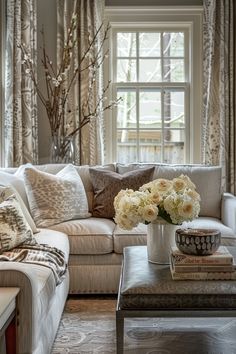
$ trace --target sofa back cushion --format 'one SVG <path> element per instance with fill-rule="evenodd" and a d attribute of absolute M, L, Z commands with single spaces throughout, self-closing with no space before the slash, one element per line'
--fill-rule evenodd
<path fill-rule="evenodd" d="M 92 211 L 94 195 L 93 188 L 89 172 L 89 168 L 92 166 L 86 165 L 78 166 L 74 165 L 77 171 L 80 176 L 84 186 L 87 197 L 88 205 L 90 213 Z M 21 185 L 24 191 L 23 199 L 26 199 L 28 208 L 30 211 L 27 195 L 25 189 L 23 177 L 24 170 L 28 164 L 20 166 L 17 170 L 17 168 L 6 168 L 0 169 L 0 183 L 1 181 L 1 172 L 3 172 L 4 177 L 6 181 L 13 178 L 15 180 L 16 175 L 18 182 L 20 178 Z M 55 175 L 64 168 L 66 167 L 66 164 L 43 164 L 41 165 L 34 165 L 34 169 L 35 168 L 40 171 Z M 107 164 L 103 165 L 96 165 L 92 167 L 94 167 L 115 172 L 115 164 Z"/>
<path fill-rule="evenodd" d="M 115 214 L 114 207 L 114 199 L 121 189 L 131 189 L 136 190 L 144 184 L 150 181 L 152 178 L 154 170 L 154 166 L 150 168 L 140 169 L 128 172 L 122 175 L 115 172 L 93 168 L 90 168 L 90 174 L 94 190 L 94 202 L 93 206 L 92 215 L 96 217 L 113 218 Z"/>
<path fill-rule="evenodd" d="M 12 169 L 1 169 L 0 172 L 0 185 L 8 186 L 12 186 L 17 192 L 20 196 L 24 203 L 27 208 L 29 209 L 29 206 L 26 192 L 24 183 L 23 176 L 21 177 L 17 175 L 17 170 L 19 169 L 15 169 L 11 168 Z"/>
<path fill-rule="evenodd" d="M 153 175 L 153 179 L 161 178 L 172 179 L 179 176 L 179 175 L 184 174 L 188 176 L 196 186 L 196 191 L 200 194 L 201 198 L 200 208 L 200 212 L 199 216 L 207 216 L 211 217 L 220 218 L 221 216 L 221 205 L 222 189 L 221 178 L 222 168 L 219 166 L 193 165 L 179 165 L 157 164 L 129 164 L 125 165 L 121 164 L 117 164 L 117 172 L 122 174 L 131 171 L 145 167 L 155 166 L 155 170 Z"/>

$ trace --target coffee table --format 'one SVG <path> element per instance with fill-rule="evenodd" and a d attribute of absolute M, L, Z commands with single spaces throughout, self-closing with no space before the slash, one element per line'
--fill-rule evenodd
<path fill-rule="evenodd" d="M 130 317 L 188 317 L 192 318 L 197 317 L 236 317 L 236 281 L 192 281 L 186 280 L 176 281 L 172 280 L 169 265 L 159 265 L 148 262 L 146 246 L 133 246 L 124 248 L 124 257 L 120 280 L 116 313 L 117 354 L 123 354 L 124 338 L 124 319 Z M 228 247 L 230 251 L 236 259 L 236 247 Z"/>

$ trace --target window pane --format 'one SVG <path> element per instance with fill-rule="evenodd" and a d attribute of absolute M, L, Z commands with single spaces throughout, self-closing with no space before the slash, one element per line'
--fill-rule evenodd
<path fill-rule="evenodd" d="M 161 148 L 162 134 L 161 130 L 152 130 L 148 131 L 146 130 L 141 130 L 139 134 L 140 148 L 140 161 L 143 162 L 160 162 L 161 160 Z"/>
<path fill-rule="evenodd" d="M 164 162 L 173 163 L 184 163 L 184 145 L 185 137 L 184 139 L 185 134 L 184 130 L 177 130 L 165 129 L 164 134 Z"/>
<path fill-rule="evenodd" d="M 140 117 L 139 124 L 140 128 L 161 128 L 161 91 L 143 90 L 140 93 L 139 97 L 140 103 L 139 107 Z"/>
<path fill-rule="evenodd" d="M 136 33 L 125 33 L 119 32 L 117 35 L 117 56 L 120 57 L 132 57 L 136 56 Z"/>
<path fill-rule="evenodd" d="M 184 107 L 184 91 L 177 91 L 165 90 L 164 93 L 164 119 L 165 127 L 180 128 L 184 128 L 185 124 Z"/>
<path fill-rule="evenodd" d="M 164 73 L 164 81 L 173 82 L 183 82 L 184 80 L 184 59 L 165 59 L 164 62 L 164 69 L 163 67 Z"/>
<path fill-rule="evenodd" d="M 160 33 L 156 33 L 150 32 L 152 33 L 139 33 L 139 56 L 152 57 L 160 56 Z"/>
<path fill-rule="evenodd" d="M 118 130 L 117 133 L 117 142 L 118 140 L 117 149 L 117 161 L 124 163 L 130 162 L 137 161 L 137 135 L 136 131 L 126 130 Z"/>
<path fill-rule="evenodd" d="M 182 32 L 173 33 L 169 32 L 164 32 L 163 35 L 163 50 L 164 56 L 177 57 L 184 57 L 184 33 Z"/>
<path fill-rule="evenodd" d="M 161 162 L 161 146 L 154 145 L 152 146 L 142 146 L 141 144 L 140 149 L 140 162 Z"/>
<path fill-rule="evenodd" d="M 139 64 L 139 81 L 142 82 L 152 82 L 156 81 L 158 82 L 162 81 L 161 72 L 161 60 L 157 59 L 140 59 Z"/>
<path fill-rule="evenodd" d="M 136 81 L 136 60 L 118 59 L 117 64 L 117 81 L 120 82 L 127 82 Z"/>
<path fill-rule="evenodd" d="M 117 112 L 118 110 L 117 117 L 117 127 L 120 128 L 135 128 L 136 126 L 136 92 L 134 91 L 126 91 L 118 90 L 117 95 L 117 97 L 121 97 L 123 99 L 119 102 Z"/>

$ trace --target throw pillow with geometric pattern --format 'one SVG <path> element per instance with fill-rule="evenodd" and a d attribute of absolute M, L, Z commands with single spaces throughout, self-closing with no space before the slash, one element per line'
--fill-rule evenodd
<path fill-rule="evenodd" d="M 37 227 L 48 227 L 68 220 L 86 218 L 90 217 L 91 215 L 88 211 L 88 203 L 86 194 L 83 183 L 77 171 L 73 165 L 69 164 L 55 175 L 40 171 L 35 168 L 25 168 L 24 175 L 25 184 L 31 212 L 32 215 Z"/>
<path fill-rule="evenodd" d="M 20 206 L 15 196 L 11 196 L 0 204 L 0 254 L 11 249 L 16 247 L 24 242 L 28 241 L 32 239 L 33 235 L 32 231 L 24 216 Z"/>
<path fill-rule="evenodd" d="M 20 205 L 22 211 L 33 233 L 37 233 L 40 231 L 37 229 L 32 217 L 29 212 L 25 204 L 20 195 L 12 185 L 0 185 L 0 203 L 1 203 L 9 197 L 13 195 L 15 196 Z"/>

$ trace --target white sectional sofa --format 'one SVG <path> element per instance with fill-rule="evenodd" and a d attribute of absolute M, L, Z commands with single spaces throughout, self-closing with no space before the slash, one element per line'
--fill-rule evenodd
<path fill-rule="evenodd" d="M 92 216 L 87 218 L 67 221 L 52 226 L 48 229 L 43 229 L 35 236 L 40 243 L 47 243 L 64 251 L 68 260 L 69 273 L 60 285 L 56 287 L 49 270 L 41 266 L 30 265 L 13 262 L 0 262 L 0 286 L 19 286 L 21 289 L 18 300 L 18 332 L 19 354 L 27 353 L 42 354 L 49 353 L 53 342 L 68 292 L 72 294 L 116 293 L 118 288 L 123 249 L 126 246 L 146 244 L 146 225 L 141 224 L 131 231 L 119 229 L 112 218 Z M 197 165 L 132 164 L 128 165 L 114 164 L 96 166 L 99 170 L 116 172 L 123 175 L 130 171 L 150 167 L 154 167 L 153 179 L 164 177 L 171 179 L 182 174 L 187 174 L 197 186 L 197 190 L 201 197 L 201 208 L 200 217 L 188 225 L 194 227 L 220 228 L 225 245 L 232 238 L 236 238 L 236 198 L 230 194 L 222 194 L 221 183 L 221 168 Z M 23 199 L 27 198 L 24 188 L 24 183 L 17 173 L 15 168 L 0 169 L 0 183 L 9 183 L 19 190 Z M 88 200 L 89 210 L 93 214 L 94 198 L 94 179 L 92 183 L 88 166 L 75 166 L 83 182 Z M 66 165 L 49 164 L 34 166 L 40 170 L 52 174 L 58 173 Z M 7 173 L 9 178 L 5 178 Z"/>

